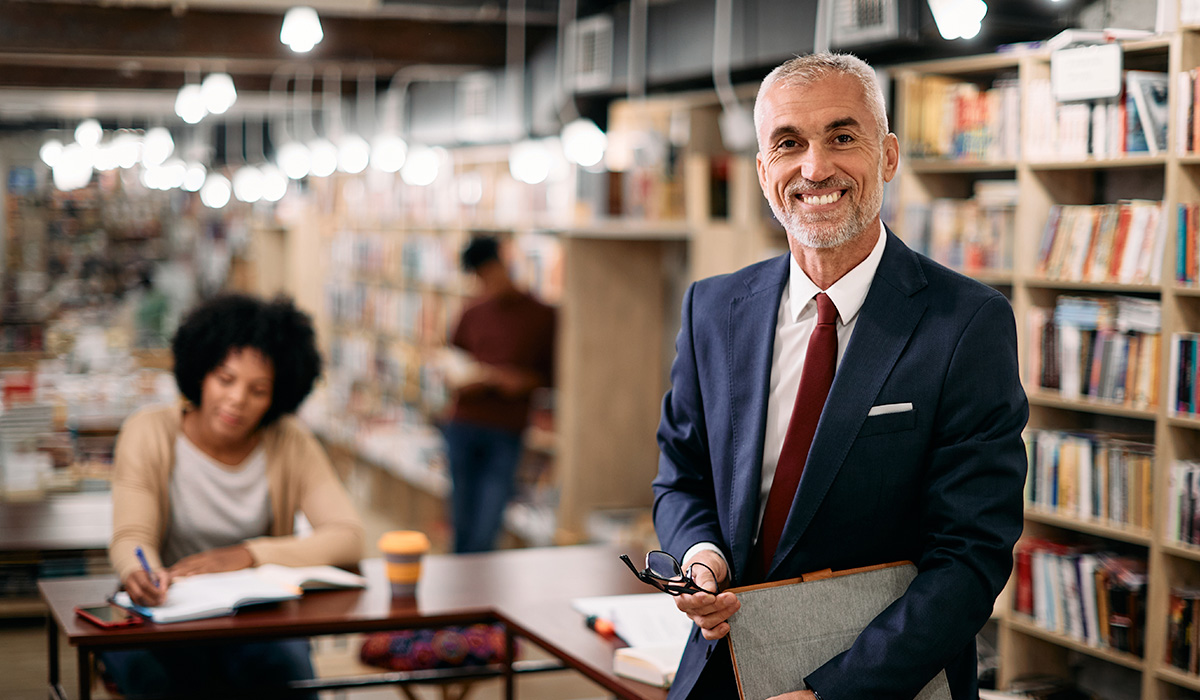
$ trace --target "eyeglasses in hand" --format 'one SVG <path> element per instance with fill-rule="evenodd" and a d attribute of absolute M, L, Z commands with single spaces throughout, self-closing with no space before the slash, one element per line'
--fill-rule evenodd
<path fill-rule="evenodd" d="M 673 596 L 678 596 L 683 594 L 706 593 L 717 595 L 717 591 L 711 591 L 696 584 L 692 576 L 692 570 L 697 566 L 703 567 L 716 579 L 715 573 L 705 564 L 696 561 L 690 565 L 686 575 L 677 559 L 667 552 L 660 550 L 653 550 L 646 555 L 646 568 L 641 571 L 637 569 L 628 556 L 623 554 L 619 557 L 641 581 Z"/>

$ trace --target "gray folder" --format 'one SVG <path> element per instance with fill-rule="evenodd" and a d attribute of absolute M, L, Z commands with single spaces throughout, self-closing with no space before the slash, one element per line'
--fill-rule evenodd
<path fill-rule="evenodd" d="M 741 700 L 761 700 L 787 692 L 804 689 L 804 677 L 851 646 L 859 634 L 875 617 L 903 594 L 916 575 L 916 567 L 908 561 L 840 572 L 821 571 L 796 579 L 730 589 L 739 599 L 741 607 L 730 619 L 729 642 Z M 916 700 L 951 700 L 944 669 L 916 696 Z"/>

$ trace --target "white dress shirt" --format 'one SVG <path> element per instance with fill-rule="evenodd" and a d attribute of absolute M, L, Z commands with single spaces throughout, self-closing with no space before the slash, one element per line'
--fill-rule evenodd
<path fill-rule="evenodd" d="M 799 266 L 794 256 L 790 258 L 789 279 L 783 290 L 775 330 L 760 483 L 760 499 L 755 531 L 756 539 L 797 395 L 809 341 L 816 325 L 817 315 L 815 296 L 822 291 Z M 824 291 L 837 309 L 838 362 L 839 366 L 856 323 L 859 313 L 881 260 L 887 237 L 881 222 L 877 242 L 866 258 Z M 719 548 L 714 543 L 704 542 L 692 546 L 684 556 L 685 563 L 701 550 L 713 550 L 723 558 Z"/>

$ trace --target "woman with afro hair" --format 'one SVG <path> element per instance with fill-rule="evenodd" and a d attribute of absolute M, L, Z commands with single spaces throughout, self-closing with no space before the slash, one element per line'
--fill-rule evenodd
<path fill-rule="evenodd" d="M 322 368 L 310 319 L 284 298 L 269 302 L 242 295 L 223 295 L 198 306 L 186 318 L 173 338 L 174 374 L 184 401 L 178 405 L 145 408 L 126 419 L 115 443 L 113 488 L 114 524 L 109 557 L 125 589 L 136 603 L 150 606 L 164 603 L 171 580 L 180 576 L 236 570 L 268 563 L 293 566 L 357 564 L 362 554 L 364 534 L 360 518 L 320 444 L 292 413 L 309 393 Z M 274 686 L 314 677 L 306 639 L 272 642 L 111 652 L 101 656 L 108 676 L 125 696 L 193 694 L 205 688 L 218 697 L 222 691 Z M 295 516 L 303 513 L 313 530 L 301 537 L 294 530 Z M 159 585 L 142 569 L 135 552 L 142 548 Z"/>

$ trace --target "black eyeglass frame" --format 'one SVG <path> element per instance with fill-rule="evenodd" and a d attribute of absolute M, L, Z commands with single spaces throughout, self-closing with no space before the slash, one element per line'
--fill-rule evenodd
<path fill-rule="evenodd" d="M 627 555 L 623 554 L 619 557 L 641 581 L 657 588 L 661 591 L 674 596 L 679 596 L 684 594 L 707 593 L 711 595 L 718 595 L 717 591 L 710 591 L 696 584 L 691 574 L 691 570 L 696 566 L 701 566 L 708 570 L 715 582 L 716 577 L 711 568 L 700 562 L 693 562 L 685 573 L 677 559 L 669 553 L 662 550 L 653 550 L 647 554 L 647 568 L 639 571 Z M 677 577 L 666 578 L 651 571 L 648 560 L 651 555 L 656 553 L 664 555 L 674 564 L 674 571 L 678 572 Z"/>

